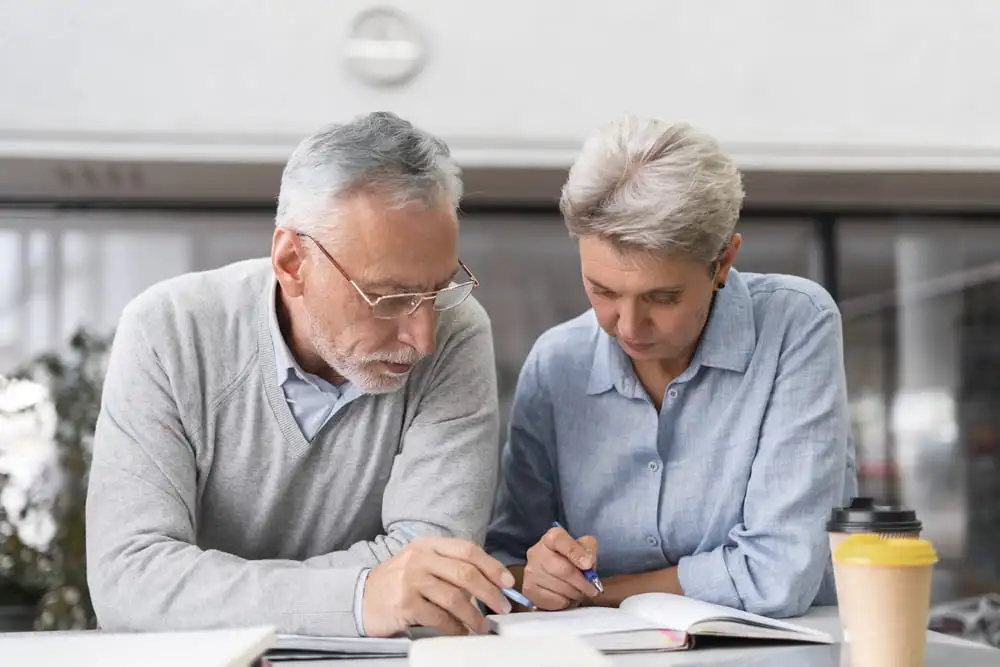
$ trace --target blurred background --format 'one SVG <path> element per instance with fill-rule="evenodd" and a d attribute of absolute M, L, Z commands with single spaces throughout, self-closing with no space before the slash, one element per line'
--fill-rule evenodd
<path fill-rule="evenodd" d="M 719 138 L 744 170 L 747 193 L 737 269 L 802 275 L 820 282 L 836 297 L 843 312 L 847 374 L 863 492 L 916 509 L 942 558 L 935 597 L 943 600 L 1000 589 L 1000 128 L 995 115 L 1000 98 L 1000 2 L 952 2 L 775 0 L 747 3 L 718 0 L 516 0 L 280 1 L 177 0 L 155 4 L 113 0 L 8 0 L 0 5 L 0 375 L 46 352 L 60 353 L 80 326 L 107 336 L 127 301 L 158 280 L 269 253 L 280 168 L 298 139 L 321 125 L 380 108 L 393 111 L 446 139 L 465 170 L 467 195 L 462 216 L 461 256 L 482 281 L 477 296 L 492 315 L 504 413 L 523 358 L 539 333 L 586 308 L 573 246 L 555 209 L 560 187 L 582 140 L 600 124 L 626 111 L 689 122 Z"/>

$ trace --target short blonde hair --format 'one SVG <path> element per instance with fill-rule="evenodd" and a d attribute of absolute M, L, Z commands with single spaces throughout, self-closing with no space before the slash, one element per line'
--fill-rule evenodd
<path fill-rule="evenodd" d="M 627 115 L 601 127 L 584 145 L 562 190 L 560 209 L 572 237 L 601 237 L 624 249 L 674 255 L 708 263 L 714 262 L 732 237 L 744 196 L 741 174 L 731 159 L 726 156 L 715 139 L 683 123 L 668 124 L 662 121 Z"/>

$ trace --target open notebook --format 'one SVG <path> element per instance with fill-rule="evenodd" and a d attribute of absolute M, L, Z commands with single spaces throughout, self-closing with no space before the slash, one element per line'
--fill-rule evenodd
<path fill-rule="evenodd" d="M 651 593 L 631 597 L 623 602 L 620 608 L 584 608 L 554 612 L 530 612 L 488 617 L 493 632 L 500 635 L 521 637 L 563 635 L 576 635 L 603 653 L 670 651 L 690 649 L 707 640 L 763 640 L 831 644 L 835 641 L 829 634 L 794 624 L 669 594 Z M 313 659 L 337 657 L 373 657 L 406 656 L 414 640 L 435 635 L 433 630 L 412 627 L 407 636 L 387 639 L 320 637 L 280 635 L 266 657 L 271 661 Z"/>
<path fill-rule="evenodd" d="M 762 640 L 831 644 L 835 641 L 829 634 L 797 625 L 725 607 L 665 593 L 646 593 L 626 599 L 619 608 L 581 608 L 563 611 L 523 613 L 489 617 L 494 633 L 506 636 L 531 636 L 569 634 L 581 637 L 601 652 L 611 653 L 682 650 L 695 647 L 703 639 Z"/>

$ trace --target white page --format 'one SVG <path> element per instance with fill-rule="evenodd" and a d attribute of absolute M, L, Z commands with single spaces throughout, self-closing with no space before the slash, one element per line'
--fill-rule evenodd
<path fill-rule="evenodd" d="M 687 597 L 664 593 L 646 593 L 628 598 L 621 604 L 621 609 L 632 615 L 646 620 L 659 627 L 686 632 L 695 623 L 709 619 L 729 619 L 748 622 L 757 625 L 790 631 L 809 636 L 825 636 L 825 634 L 805 627 L 773 619 L 743 611 L 692 599 Z"/>
<path fill-rule="evenodd" d="M 0 664 L 4 667 L 30 667 L 71 665 L 75 667 L 194 667 L 246 667 L 269 648 L 275 638 L 274 630 L 268 626 L 255 628 L 210 630 L 186 632 L 119 633 L 99 631 L 60 632 L 0 633 Z"/>
<path fill-rule="evenodd" d="M 292 635 L 279 635 L 271 650 L 292 651 L 306 653 L 322 653 L 348 655 L 358 654 L 400 656 L 406 655 L 412 642 L 410 638 L 367 638 L 345 637 L 331 637 Z"/>
<path fill-rule="evenodd" d="M 502 615 L 491 615 L 489 619 L 496 632 L 504 636 L 534 636 L 558 634 L 565 634 L 581 636 L 620 632 L 628 632 L 660 629 L 655 623 L 629 614 L 617 609 L 597 607 L 588 607 L 559 611 L 541 611 Z"/>
<path fill-rule="evenodd" d="M 415 643 L 407 661 L 411 667 L 515 667 L 521 665 L 530 665 L 534 667 L 613 667 L 611 660 L 597 652 L 582 639 L 570 636 L 554 637 L 526 637 L 470 636 L 432 638 Z"/>

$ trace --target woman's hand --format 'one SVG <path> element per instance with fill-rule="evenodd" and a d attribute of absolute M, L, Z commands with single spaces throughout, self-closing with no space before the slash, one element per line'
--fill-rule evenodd
<path fill-rule="evenodd" d="M 523 594 L 541 610 L 561 610 L 577 606 L 586 599 L 597 596 L 600 592 L 583 576 L 583 570 L 596 567 L 597 539 L 591 536 L 584 536 L 576 540 L 561 528 L 552 528 L 532 547 L 527 551 L 527 562 L 524 569 L 522 589 Z"/>

